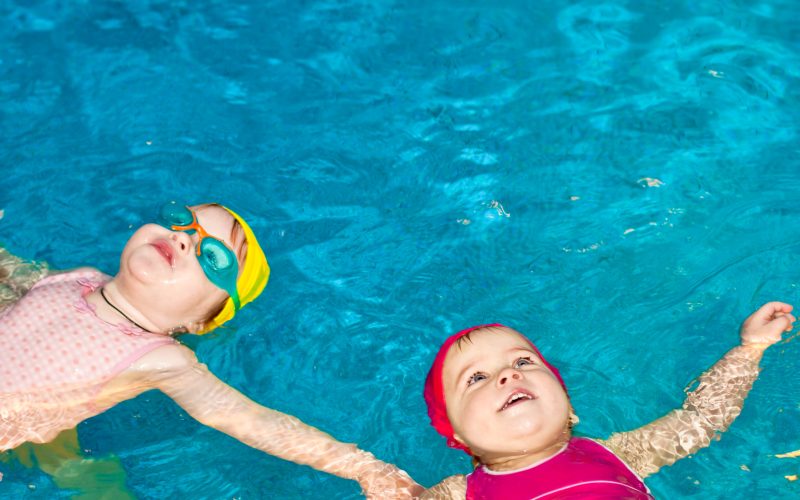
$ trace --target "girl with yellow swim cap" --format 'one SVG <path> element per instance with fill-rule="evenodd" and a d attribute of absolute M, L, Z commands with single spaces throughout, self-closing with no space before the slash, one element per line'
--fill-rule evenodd
<path fill-rule="evenodd" d="M 92 268 L 50 274 L 29 284 L 14 283 L 16 289 L 30 288 L 20 299 L 0 312 L 0 436 L 0 460 L 8 449 L 23 462 L 31 453 L 60 486 L 69 487 L 70 479 L 61 473 L 66 462 L 81 463 L 74 428 L 80 422 L 151 389 L 160 389 L 194 418 L 264 452 L 346 478 L 357 480 L 368 495 L 382 497 L 409 496 L 422 490 L 405 473 L 351 444 L 342 443 L 293 417 L 259 405 L 215 377 L 190 349 L 173 339 L 174 333 L 206 333 L 224 324 L 262 292 L 269 278 L 270 268 L 252 229 L 240 216 L 228 208 L 214 204 L 191 206 L 169 203 L 162 210 L 157 224 L 146 224 L 136 230 L 123 249 L 119 272 L 113 278 Z M 0 278 L 16 274 L 0 268 Z M 53 442 L 50 447 L 36 445 Z"/>

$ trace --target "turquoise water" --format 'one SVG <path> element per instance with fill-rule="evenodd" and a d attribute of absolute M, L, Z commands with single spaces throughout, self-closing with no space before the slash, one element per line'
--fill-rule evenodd
<path fill-rule="evenodd" d="M 60 2 L 0 1 L 0 211 L 0 240 L 15 253 L 63 268 L 90 264 L 114 274 L 122 245 L 137 225 L 152 219 L 163 200 L 222 201 L 249 219 L 267 249 L 274 274 L 264 296 L 246 309 L 223 335 L 187 340 L 217 375 L 259 402 L 294 415 L 404 468 L 425 486 L 470 467 L 465 455 L 449 449 L 428 425 L 420 387 L 434 352 L 446 334 L 476 323 L 503 321 L 529 334 L 563 373 L 585 434 L 600 437 L 647 423 L 682 403 L 683 387 L 737 343 L 738 326 L 759 304 L 772 299 L 799 302 L 798 120 L 800 116 L 800 7 L 794 2 L 473 2 L 330 1 L 326 2 Z M 352 483 L 264 455 L 195 422 L 164 396 L 149 392 L 79 426 L 82 443 L 90 456 L 117 455 L 126 469 L 131 489 L 142 498 L 356 498 L 359 489 Z M 658 498 L 791 498 L 800 494 L 800 483 L 783 478 L 800 472 L 800 459 L 778 459 L 771 455 L 800 449 L 800 342 L 771 347 L 744 412 L 719 442 L 646 481 Z M 39 471 L 1 468 L 0 496 L 64 497 Z"/>

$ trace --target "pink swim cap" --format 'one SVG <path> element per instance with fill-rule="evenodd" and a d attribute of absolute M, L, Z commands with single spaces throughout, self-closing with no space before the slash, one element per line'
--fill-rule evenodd
<path fill-rule="evenodd" d="M 446 356 L 453 344 L 460 338 L 476 330 L 489 327 L 506 327 L 501 324 L 494 323 L 470 327 L 449 337 L 440 348 L 425 381 L 424 396 L 428 409 L 428 413 L 431 423 L 435 430 L 447 439 L 448 446 L 463 450 L 472 456 L 472 454 L 468 447 L 455 440 L 453 427 L 447 414 L 443 383 L 443 369 Z M 528 342 L 533 350 L 542 361 L 545 366 L 553 373 L 564 389 L 568 393 L 566 386 L 557 369 L 546 360 L 532 342 L 523 335 L 522 337 Z"/>

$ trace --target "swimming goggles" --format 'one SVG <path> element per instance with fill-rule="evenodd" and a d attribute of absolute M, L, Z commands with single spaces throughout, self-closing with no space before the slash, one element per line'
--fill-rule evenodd
<path fill-rule="evenodd" d="M 240 307 L 240 300 L 237 288 L 238 262 L 236 255 L 233 250 L 220 240 L 208 234 L 198 222 L 195 212 L 186 206 L 180 205 L 175 202 L 170 202 L 162 207 L 158 223 L 168 229 L 175 231 L 183 231 L 191 235 L 197 232 L 199 240 L 196 245 L 196 255 L 202 269 L 209 280 L 216 286 L 227 292 L 232 300 L 236 312 Z"/>

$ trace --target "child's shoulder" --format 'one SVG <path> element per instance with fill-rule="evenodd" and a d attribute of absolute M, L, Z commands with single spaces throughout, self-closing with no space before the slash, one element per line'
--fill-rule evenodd
<path fill-rule="evenodd" d="M 93 267 L 87 266 L 80 267 L 66 270 L 55 271 L 51 271 L 49 275 L 53 276 L 76 275 L 98 275 L 107 276 L 97 269 Z"/>
<path fill-rule="evenodd" d="M 154 370 L 160 372 L 179 372 L 196 365 L 198 361 L 193 351 L 177 342 L 173 342 L 156 348 L 144 355 L 131 365 L 129 370 L 141 372 L 148 372 Z"/>
<path fill-rule="evenodd" d="M 97 269 L 92 267 L 87 266 L 68 270 L 58 271 L 51 271 L 42 281 L 51 282 L 57 282 L 74 279 L 77 280 L 81 279 L 103 284 L 111 278 Z"/>

